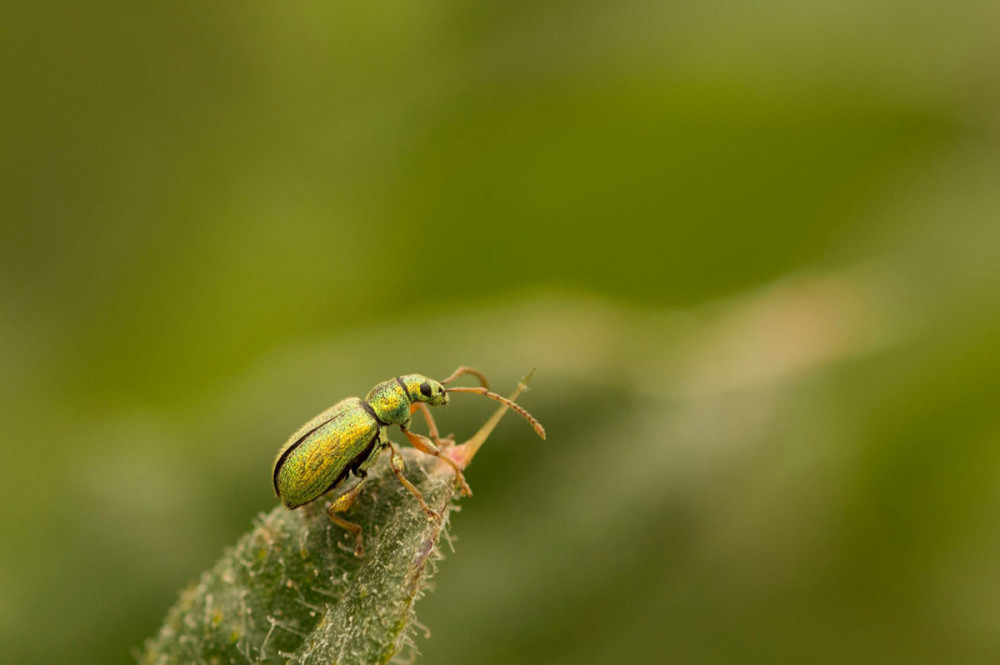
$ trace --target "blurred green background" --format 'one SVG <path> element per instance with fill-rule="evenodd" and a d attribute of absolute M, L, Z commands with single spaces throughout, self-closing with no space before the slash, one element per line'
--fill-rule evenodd
<path fill-rule="evenodd" d="M 122 663 L 157 627 L 178 593 L 275 502 L 267 478 L 274 453 L 290 432 L 325 406 L 403 371 L 443 376 L 460 363 L 478 366 L 505 392 L 532 366 L 538 369 L 524 403 L 549 429 L 546 443 L 509 418 L 467 474 L 476 494 L 453 519 L 457 541 L 417 613 L 434 635 L 419 642 L 424 663 L 996 663 L 1000 655 L 1000 17 L 996 2 L 593 2 L 563 3 L 3 3 L 0 16 L 0 405 L 4 436 L 0 555 L 0 654 L 11 663 Z M 437 416 L 444 431 L 466 436 L 493 410 L 470 396 Z"/>

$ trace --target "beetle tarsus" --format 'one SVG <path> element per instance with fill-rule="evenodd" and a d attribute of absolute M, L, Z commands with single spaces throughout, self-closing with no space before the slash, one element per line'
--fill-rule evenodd
<path fill-rule="evenodd" d="M 401 426 L 402 431 L 406 435 L 412 446 L 421 451 L 434 456 L 452 467 L 455 472 L 456 485 L 460 490 L 463 496 L 471 496 L 472 492 L 464 477 L 461 467 L 452 459 L 446 455 L 443 455 L 438 447 L 428 438 L 416 433 L 412 432 Z"/>
<path fill-rule="evenodd" d="M 334 523 L 352 533 L 355 538 L 355 543 L 354 554 L 359 558 L 364 556 L 365 552 L 363 544 L 362 527 L 357 524 L 344 519 L 338 515 L 334 515 L 333 506 L 328 509 L 328 514 L 330 518 Z"/>
<path fill-rule="evenodd" d="M 337 514 L 348 510 L 355 502 L 367 478 L 363 476 L 360 481 L 348 490 L 336 497 L 327 508 L 328 516 L 334 523 L 352 533 L 355 537 L 356 542 L 354 552 L 356 556 L 362 557 L 364 553 L 362 530 L 361 526 L 345 519 Z"/>

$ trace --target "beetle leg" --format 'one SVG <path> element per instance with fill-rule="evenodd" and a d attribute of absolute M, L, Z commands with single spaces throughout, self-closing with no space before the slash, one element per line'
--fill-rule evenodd
<path fill-rule="evenodd" d="M 334 523 L 352 533 L 356 540 L 355 555 L 359 557 L 364 555 L 362 532 L 362 527 L 341 517 L 335 513 L 345 512 L 354 504 L 359 494 L 367 479 L 364 475 L 359 482 L 350 489 L 336 497 L 331 504 L 327 507 L 328 516 Z"/>
<path fill-rule="evenodd" d="M 489 389 L 489 383 L 485 376 L 478 370 L 474 368 L 466 366 L 459 366 L 449 377 L 439 382 L 443 385 L 446 385 L 464 374 L 471 374 L 477 377 L 483 387 Z"/>
<path fill-rule="evenodd" d="M 404 468 L 404 461 L 395 445 L 387 441 L 386 442 L 391 451 L 390 462 L 390 467 L 397 478 L 404 486 L 417 500 L 422 508 L 429 518 L 437 522 L 441 522 L 441 516 L 427 504 L 422 494 L 410 481 L 406 479 L 402 472 Z"/>
<path fill-rule="evenodd" d="M 451 466 L 454 470 L 456 475 L 456 483 L 460 487 L 461 493 L 465 496 L 471 496 L 472 492 L 466 481 L 459 465 L 449 457 L 441 453 L 431 440 L 419 434 L 410 431 L 401 425 L 401 429 L 415 448 L 423 452 L 434 456 Z"/>
<path fill-rule="evenodd" d="M 438 448 L 454 445 L 454 439 L 450 437 L 445 439 L 441 439 L 438 428 L 429 408 L 424 402 L 417 402 L 414 406 L 421 411 L 428 424 L 430 438 Z"/>
<path fill-rule="evenodd" d="M 363 477 L 366 472 L 376 464 L 384 449 L 384 448 L 379 441 L 375 441 L 367 458 L 360 463 L 354 473 Z M 380 433 L 377 437 L 383 437 L 384 433 Z"/>

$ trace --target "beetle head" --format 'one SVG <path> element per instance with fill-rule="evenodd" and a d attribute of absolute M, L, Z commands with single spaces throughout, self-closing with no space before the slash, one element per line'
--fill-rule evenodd
<path fill-rule="evenodd" d="M 409 394 L 411 399 L 416 402 L 424 402 L 434 406 L 447 404 L 449 400 L 444 386 L 439 382 L 422 375 L 408 375 L 402 378 Z"/>

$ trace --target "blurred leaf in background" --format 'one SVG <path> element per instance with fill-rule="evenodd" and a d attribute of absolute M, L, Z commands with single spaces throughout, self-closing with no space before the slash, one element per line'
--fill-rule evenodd
<path fill-rule="evenodd" d="M 1000 445 L 1000 148 L 997 141 L 1000 24 L 994 2 L 627 2 L 616 3 L 364 3 L 267 5 L 4 3 L 0 16 L 0 408 L 6 431 L 0 549 L 0 652 L 12 662 L 126 663 L 184 587 L 274 503 L 267 476 L 275 449 L 299 423 L 328 405 L 405 370 L 443 376 L 462 362 L 482 367 L 502 390 L 537 366 L 525 403 L 550 430 L 544 445 L 508 422 L 468 476 L 476 494 L 453 519 L 457 553 L 442 562 L 435 592 L 417 609 L 434 636 L 418 643 L 426 662 L 903 663 L 994 663 L 999 656 Z M 440 419 L 445 431 L 470 434 L 489 407 L 457 400 Z"/>

